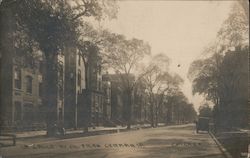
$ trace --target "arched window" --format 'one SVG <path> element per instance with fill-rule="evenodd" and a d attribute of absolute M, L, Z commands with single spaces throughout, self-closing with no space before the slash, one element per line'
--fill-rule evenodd
<path fill-rule="evenodd" d="M 31 76 L 26 76 L 26 92 L 28 93 L 32 93 L 32 80 L 33 80 Z"/>

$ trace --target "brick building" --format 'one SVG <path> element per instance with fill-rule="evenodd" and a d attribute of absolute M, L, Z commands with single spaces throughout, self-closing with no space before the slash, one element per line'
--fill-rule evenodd
<path fill-rule="evenodd" d="M 90 126 L 98 126 L 103 124 L 103 117 L 104 119 L 103 112 L 103 98 L 102 79 L 102 73 L 101 60 L 99 57 L 99 51 L 98 47 L 92 44 L 91 43 L 88 49 L 89 53 L 87 59 L 86 69 L 85 73 L 87 77 L 86 83 L 87 87 L 83 90 L 82 99 L 82 104 L 83 108 L 82 113 L 86 114 L 85 115 L 81 115 L 82 117 L 83 123 L 86 118 L 88 121 L 88 123 L 91 123 Z"/>
<path fill-rule="evenodd" d="M 135 88 L 134 93 L 134 97 L 133 118 L 136 124 L 137 123 L 148 123 L 150 119 L 150 110 L 148 94 L 146 92 L 146 88 L 143 82 L 138 82 L 137 86 Z"/>
<path fill-rule="evenodd" d="M 79 113 L 80 107 L 78 102 L 79 98 L 82 93 L 83 89 L 87 88 L 86 87 L 85 78 L 85 69 L 84 62 L 79 53 L 79 50 L 75 48 L 71 48 L 66 51 L 65 54 L 65 92 L 64 96 L 65 102 L 65 117 L 64 124 L 65 122 L 65 127 L 70 128 L 77 128 L 79 120 L 78 118 L 79 118 L 81 114 Z"/>
<path fill-rule="evenodd" d="M 65 115 L 65 119 L 64 123 L 67 128 L 76 128 L 85 126 L 87 122 L 89 126 L 97 126 L 103 124 L 103 100 L 102 79 L 102 75 L 100 59 L 97 58 L 99 52 L 97 47 L 91 44 L 90 45 L 87 55 L 83 56 L 81 55 L 79 50 L 75 48 L 71 48 L 65 51 L 65 57 Z"/>
<path fill-rule="evenodd" d="M 45 125 L 46 108 L 43 104 L 42 98 L 43 96 L 43 78 L 42 74 L 43 68 L 43 61 L 41 57 L 41 52 L 38 51 L 37 53 L 39 57 L 34 58 L 27 56 L 21 56 L 16 52 L 6 55 L 5 58 L 1 58 L 1 72 L 0 76 L 1 80 L 1 111 L 2 109 L 1 118 L 4 125 L 9 126 L 14 126 L 17 128 L 22 128 L 26 127 L 31 128 L 30 126 L 36 124 L 40 124 L 40 126 Z M 64 66 L 63 61 L 63 57 L 59 55 L 57 58 L 58 62 L 57 63 L 58 67 L 57 71 L 58 77 L 57 96 L 55 99 L 56 105 L 58 110 L 57 113 L 58 120 L 63 118 L 63 85 L 62 87 L 64 81 L 63 76 Z"/>
<path fill-rule="evenodd" d="M 103 80 L 106 81 L 110 82 L 111 86 L 110 85 L 111 92 L 110 97 L 111 111 L 111 115 L 110 117 L 112 122 L 114 122 L 116 124 L 121 124 L 125 123 L 125 121 L 123 117 L 123 111 L 124 101 L 123 92 L 122 90 L 119 76 L 115 74 L 106 74 L 104 75 L 103 76 Z"/>
<path fill-rule="evenodd" d="M 99 64 L 96 60 L 89 60 L 88 67 L 87 69 L 82 57 L 80 56 L 79 51 L 75 48 L 65 49 L 64 55 L 57 55 L 56 73 L 57 75 L 54 87 L 56 90 L 56 96 L 54 100 L 56 111 L 56 122 L 63 122 L 66 128 L 75 128 L 83 126 L 86 119 L 88 119 L 88 114 L 90 114 L 90 123 L 96 126 L 101 125 L 103 121 L 103 100 L 102 79 L 100 62 Z M 35 124 L 39 124 L 39 128 L 45 128 L 46 122 L 46 116 L 47 108 L 43 101 L 43 90 L 44 88 L 42 71 L 44 71 L 44 67 L 43 59 L 39 58 L 32 60 L 22 56 L 18 56 L 14 53 L 11 55 L 6 55 L 3 59 L 2 54 L 0 60 L 1 65 L 0 69 L 1 107 L 1 119 L 4 123 L 6 127 L 13 127 L 23 129 L 32 129 Z M 108 110 L 106 107 L 106 117 L 108 117 Z M 85 95 L 87 91 L 89 95 Z"/>

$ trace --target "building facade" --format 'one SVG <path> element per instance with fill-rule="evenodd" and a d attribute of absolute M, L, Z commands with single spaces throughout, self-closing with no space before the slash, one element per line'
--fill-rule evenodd
<path fill-rule="evenodd" d="M 104 95 L 102 87 L 102 73 L 101 60 L 99 57 L 99 51 L 98 47 L 92 44 L 88 46 L 88 54 L 86 64 L 85 66 L 87 67 L 85 72 L 86 74 L 86 87 L 83 91 L 82 98 L 82 103 L 83 109 L 82 113 L 84 113 L 84 115 L 82 115 L 82 120 L 87 119 L 86 123 L 89 123 L 89 126 L 96 126 L 103 125 L 103 117 L 104 119 L 103 110 L 103 97 Z"/>
<path fill-rule="evenodd" d="M 65 96 L 64 94 L 65 100 L 65 119 L 64 123 L 66 128 L 72 128 L 85 127 L 87 123 L 89 126 L 98 126 L 103 124 L 104 115 L 103 114 L 103 101 L 104 93 L 102 87 L 102 74 L 101 63 L 97 57 L 99 52 L 97 47 L 91 44 L 88 49 L 88 53 L 82 54 L 79 49 L 73 48 L 66 50 L 65 55 Z"/>
<path fill-rule="evenodd" d="M 107 82 L 107 81 L 110 82 L 110 91 L 111 91 L 110 95 L 111 113 L 110 115 L 111 121 L 115 123 L 116 124 L 124 124 L 125 122 L 124 118 L 123 117 L 123 109 L 124 103 L 123 96 L 123 92 L 121 88 L 121 85 L 120 80 L 118 75 L 114 74 L 106 74 L 104 75 L 103 76 L 103 80 Z"/>
<path fill-rule="evenodd" d="M 79 98 L 83 91 L 86 87 L 85 78 L 85 69 L 84 62 L 80 54 L 78 49 L 74 48 L 68 48 L 65 53 L 65 92 L 64 96 L 65 102 L 65 118 L 64 123 L 66 128 L 77 128 L 78 126 L 79 120 L 80 122 L 79 118 L 81 114 L 79 111 L 81 110 L 81 105 L 79 105 Z"/>
<path fill-rule="evenodd" d="M 1 60 L 1 109 L 3 112 L 2 114 L 1 112 L 3 124 L 7 126 L 14 126 L 21 129 L 26 127 L 31 129 L 31 125 L 36 126 L 34 125 L 45 127 L 46 109 L 47 108 L 43 103 L 43 92 L 44 88 L 43 79 L 43 70 L 44 66 L 43 61 L 41 57 L 34 58 L 27 56 L 20 56 L 15 52 L 11 55 L 6 55 L 4 59 L 2 57 Z M 63 110 L 64 112 L 63 103 L 63 83 L 64 85 L 63 72 L 64 70 L 63 57 L 59 55 L 57 57 L 57 68 L 56 72 L 58 76 L 56 81 L 58 84 L 57 89 L 56 106 L 58 110 L 57 113 L 57 118 L 58 120 L 63 118 Z M 9 65 L 7 70 L 4 65 Z M 36 53 L 40 54 L 39 52 Z"/>
<path fill-rule="evenodd" d="M 102 87 L 102 82 L 101 65 L 94 59 L 89 59 L 88 63 L 85 62 L 79 51 L 75 48 L 67 48 L 63 54 L 59 54 L 56 58 L 56 67 L 55 71 L 56 76 L 53 87 L 55 89 L 56 93 L 53 103 L 53 108 L 55 108 L 55 123 L 59 123 L 68 128 L 74 128 L 83 127 L 86 120 L 90 123 L 88 126 L 92 125 L 97 126 L 102 125 L 104 116 L 103 112 L 104 94 Z M 1 103 L 1 119 L 5 127 L 13 127 L 23 129 L 32 129 L 35 124 L 41 128 L 46 129 L 46 116 L 49 109 L 46 105 L 44 93 L 44 79 L 43 74 L 45 70 L 45 65 L 44 60 L 40 58 L 33 60 L 19 56 L 18 57 L 14 52 L 13 55 L 8 55 L 3 58 L 0 58 L 1 67 L 0 71 Z M 105 117 L 110 118 L 109 114 L 110 112 L 109 107 L 105 108 Z M 106 83 L 105 91 L 110 94 L 110 89 Z M 110 100 L 105 99 L 106 103 L 110 102 Z M 95 53 L 99 53 L 95 49 Z"/>

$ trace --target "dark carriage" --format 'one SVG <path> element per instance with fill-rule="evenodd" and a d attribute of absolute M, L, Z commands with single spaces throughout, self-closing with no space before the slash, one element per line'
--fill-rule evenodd
<path fill-rule="evenodd" d="M 207 117 L 199 117 L 197 122 L 196 125 L 196 132 L 198 133 L 200 131 L 205 131 L 209 132 L 209 118 Z"/>

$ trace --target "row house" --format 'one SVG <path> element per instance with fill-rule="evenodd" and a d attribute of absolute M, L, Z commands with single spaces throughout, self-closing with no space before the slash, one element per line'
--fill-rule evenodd
<path fill-rule="evenodd" d="M 81 58 L 80 54 L 78 49 L 74 48 L 68 48 L 65 54 L 65 96 L 64 94 L 65 104 L 64 106 L 65 110 L 65 118 L 64 122 L 66 128 L 77 128 L 78 126 L 79 118 L 80 114 L 79 111 L 80 109 L 78 101 L 79 101 L 80 94 L 82 94 L 83 89 L 87 88 L 86 87 L 85 78 L 85 68 L 83 58 Z"/>
<path fill-rule="evenodd" d="M 134 117 L 135 123 L 149 123 L 150 117 L 150 111 L 149 98 L 147 93 L 146 92 L 146 87 L 143 83 L 142 81 L 139 81 L 135 87 L 134 96 Z"/>
<path fill-rule="evenodd" d="M 110 112 L 111 110 L 110 116 L 110 120 L 111 120 L 113 124 L 125 124 L 125 119 L 123 116 L 124 107 L 123 109 L 124 105 L 125 107 L 124 100 L 124 96 L 122 88 L 122 83 L 121 83 L 119 75 L 115 74 L 105 74 L 102 76 L 103 80 L 103 81 L 111 83 L 110 84 Z"/>
<path fill-rule="evenodd" d="M 37 53 L 39 57 L 35 59 L 31 57 L 27 56 L 21 56 L 16 52 L 6 55 L 3 59 L 2 55 L 0 59 L 1 63 L 1 71 L 0 76 L 1 80 L 0 85 L 1 83 L 1 120 L 3 121 L 3 125 L 10 126 L 14 126 L 17 128 L 23 128 L 32 124 L 36 124 L 37 123 L 45 125 L 46 108 L 43 104 L 43 77 L 42 73 L 43 69 L 43 61 L 40 55 L 42 53 L 38 51 Z M 63 78 L 64 65 L 63 63 L 64 57 L 58 54 L 57 59 L 57 80 L 58 86 L 56 86 L 57 90 L 57 96 L 55 99 L 57 109 L 57 114 L 58 120 L 63 118 L 64 105 L 63 92 L 64 76 Z"/>
<path fill-rule="evenodd" d="M 44 99 L 43 92 L 44 87 L 43 68 L 44 66 L 42 57 L 42 53 L 34 48 L 30 49 L 19 48 L 20 41 L 14 37 L 16 33 L 16 24 L 15 17 L 8 7 L 0 16 L 7 18 L 1 18 L 1 22 L 6 23 L 1 30 L 0 62 L 1 63 L 0 70 L 0 118 L 1 128 L 21 128 L 21 130 L 29 128 L 35 124 L 40 124 L 44 129 L 45 125 L 46 114 L 48 109 L 43 103 Z M 64 57 L 60 54 L 58 54 L 55 59 L 55 63 L 56 83 L 55 88 L 56 94 L 53 98 L 53 106 L 56 110 L 56 120 L 63 120 L 64 106 L 63 92 L 64 90 L 63 84 L 64 80 Z"/>
<path fill-rule="evenodd" d="M 81 55 L 79 50 L 75 48 L 66 48 L 63 54 L 59 54 L 56 59 L 56 69 L 55 69 L 57 76 L 55 80 L 56 96 L 54 102 L 56 110 L 56 114 L 55 123 L 63 123 L 66 128 L 77 128 L 83 126 L 85 121 L 87 120 L 95 126 L 101 125 L 105 119 L 109 120 L 111 116 L 111 111 L 110 106 L 102 106 L 109 104 L 110 88 L 109 82 L 104 83 L 104 90 L 102 87 L 102 78 L 100 61 L 96 60 L 93 58 L 88 58 L 88 62 L 85 61 Z M 10 54 L 4 56 L 0 55 L 0 78 L 1 120 L 5 126 L 11 127 L 9 126 L 24 128 L 31 125 L 38 124 L 45 128 L 46 122 L 46 114 L 48 107 L 43 103 L 44 95 L 43 72 L 45 63 L 41 57 L 33 60 L 23 56 L 18 56 L 15 51 L 12 55 Z M 98 49 L 95 47 L 91 50 L 91 55 L 98 53 Z M 43 53 L 38 51 L 38 55 Z"/>
<path fill-rule="evenodd" d="M 85 79 L 85 86 L 79 94 L 78 97 L 78 121 L 77 120 L 79 127 L 87 126 L 86 125 L 87 122 L 89 126 L 98 126 L 103 125 L 104 116 L 103 112 L 104 110 L 103 106 L 104 102 L 104 93 L 102 87 L 102 73 L 101 60 L 99 57 L 99 52 L 98 47 L 92 44 L 90 44 L 87 51 L 88 51 L 87 56 L 88 57 L 82 57 L 84 64 L 85 69 L 84 73 Z"/>
<path fill-rule="evenodd" d="M 126 75 L 116 74 L 104 74 L 103 77 L 103 81 L 110 82 L 110 104 L 106 105 L 109 107 L 110 105 L 111 113 L 111 119 L 110 119 L 114 124 L 118 124 L 122 125 L 126 124 L 127 116 L 127 100 L 128 102 L 127 96 L 124 92 L 124 88 L 123 83 L 121 79 L 121 77 L 127 77 Z M 147 93 L 145 91 L 145 86 L 140 82 L 134 87 L 134 90 L 132 94 L 132 112 L 131 117 L 132 123 L 147 123 L 149 122 L 150 112 L 148 101 Z M 131 82 L 135 80 L 133 75 L 129 75 Z"/>
<path fill-rule="evenodd" d="M 6 27 L 1 29 L 1 43 L 5 44 L 0 46 L 0 113 L 1 127 L 5 126 L 3 125 L 16 127 L 20 125 L 22 127 L 29 126 L 35 124 L 45 124 L 47 113 L 50 111 L 56 115 L 52 117 L 51 123 L 63 123 L 66 128 L 77 128 L 83 125 L 86 121 L 94 124 L 95 125 L 101 125 L 104 117 L 110 118 L 110 110 L 103 107 L 104 101 L 107 103 L 111 100 L 104 99 L 105 92 L 102 88 L 101 60 L 98 57 L 99 49 L 93 45 L 84 53 L 89 54 L 85 59 L 77 48 L 66 48 L 62 50 L 56 58 L 56 65 L 54 69 L 56 76 L 53 82 L 55 83 L 51 88 L 53 91 L 53 97 L 46 98 L 44 94 L 44 80 L 43 72 L 45 64 L 43 58 L 30 59 L 29 56 L 21 56 L 24 55 L 36 53 L 44 54 L 36 50 L 31 50 L 34 52 L 20 52 L 14 37 L 16 26 L 15 17 L 7 9 L 2 16 L 9 18 L 1 18 L 1 22 L 7 23 Z M 44 105 L 47 103 L 43 100 L 52 100 L 51 105 Z"/>

